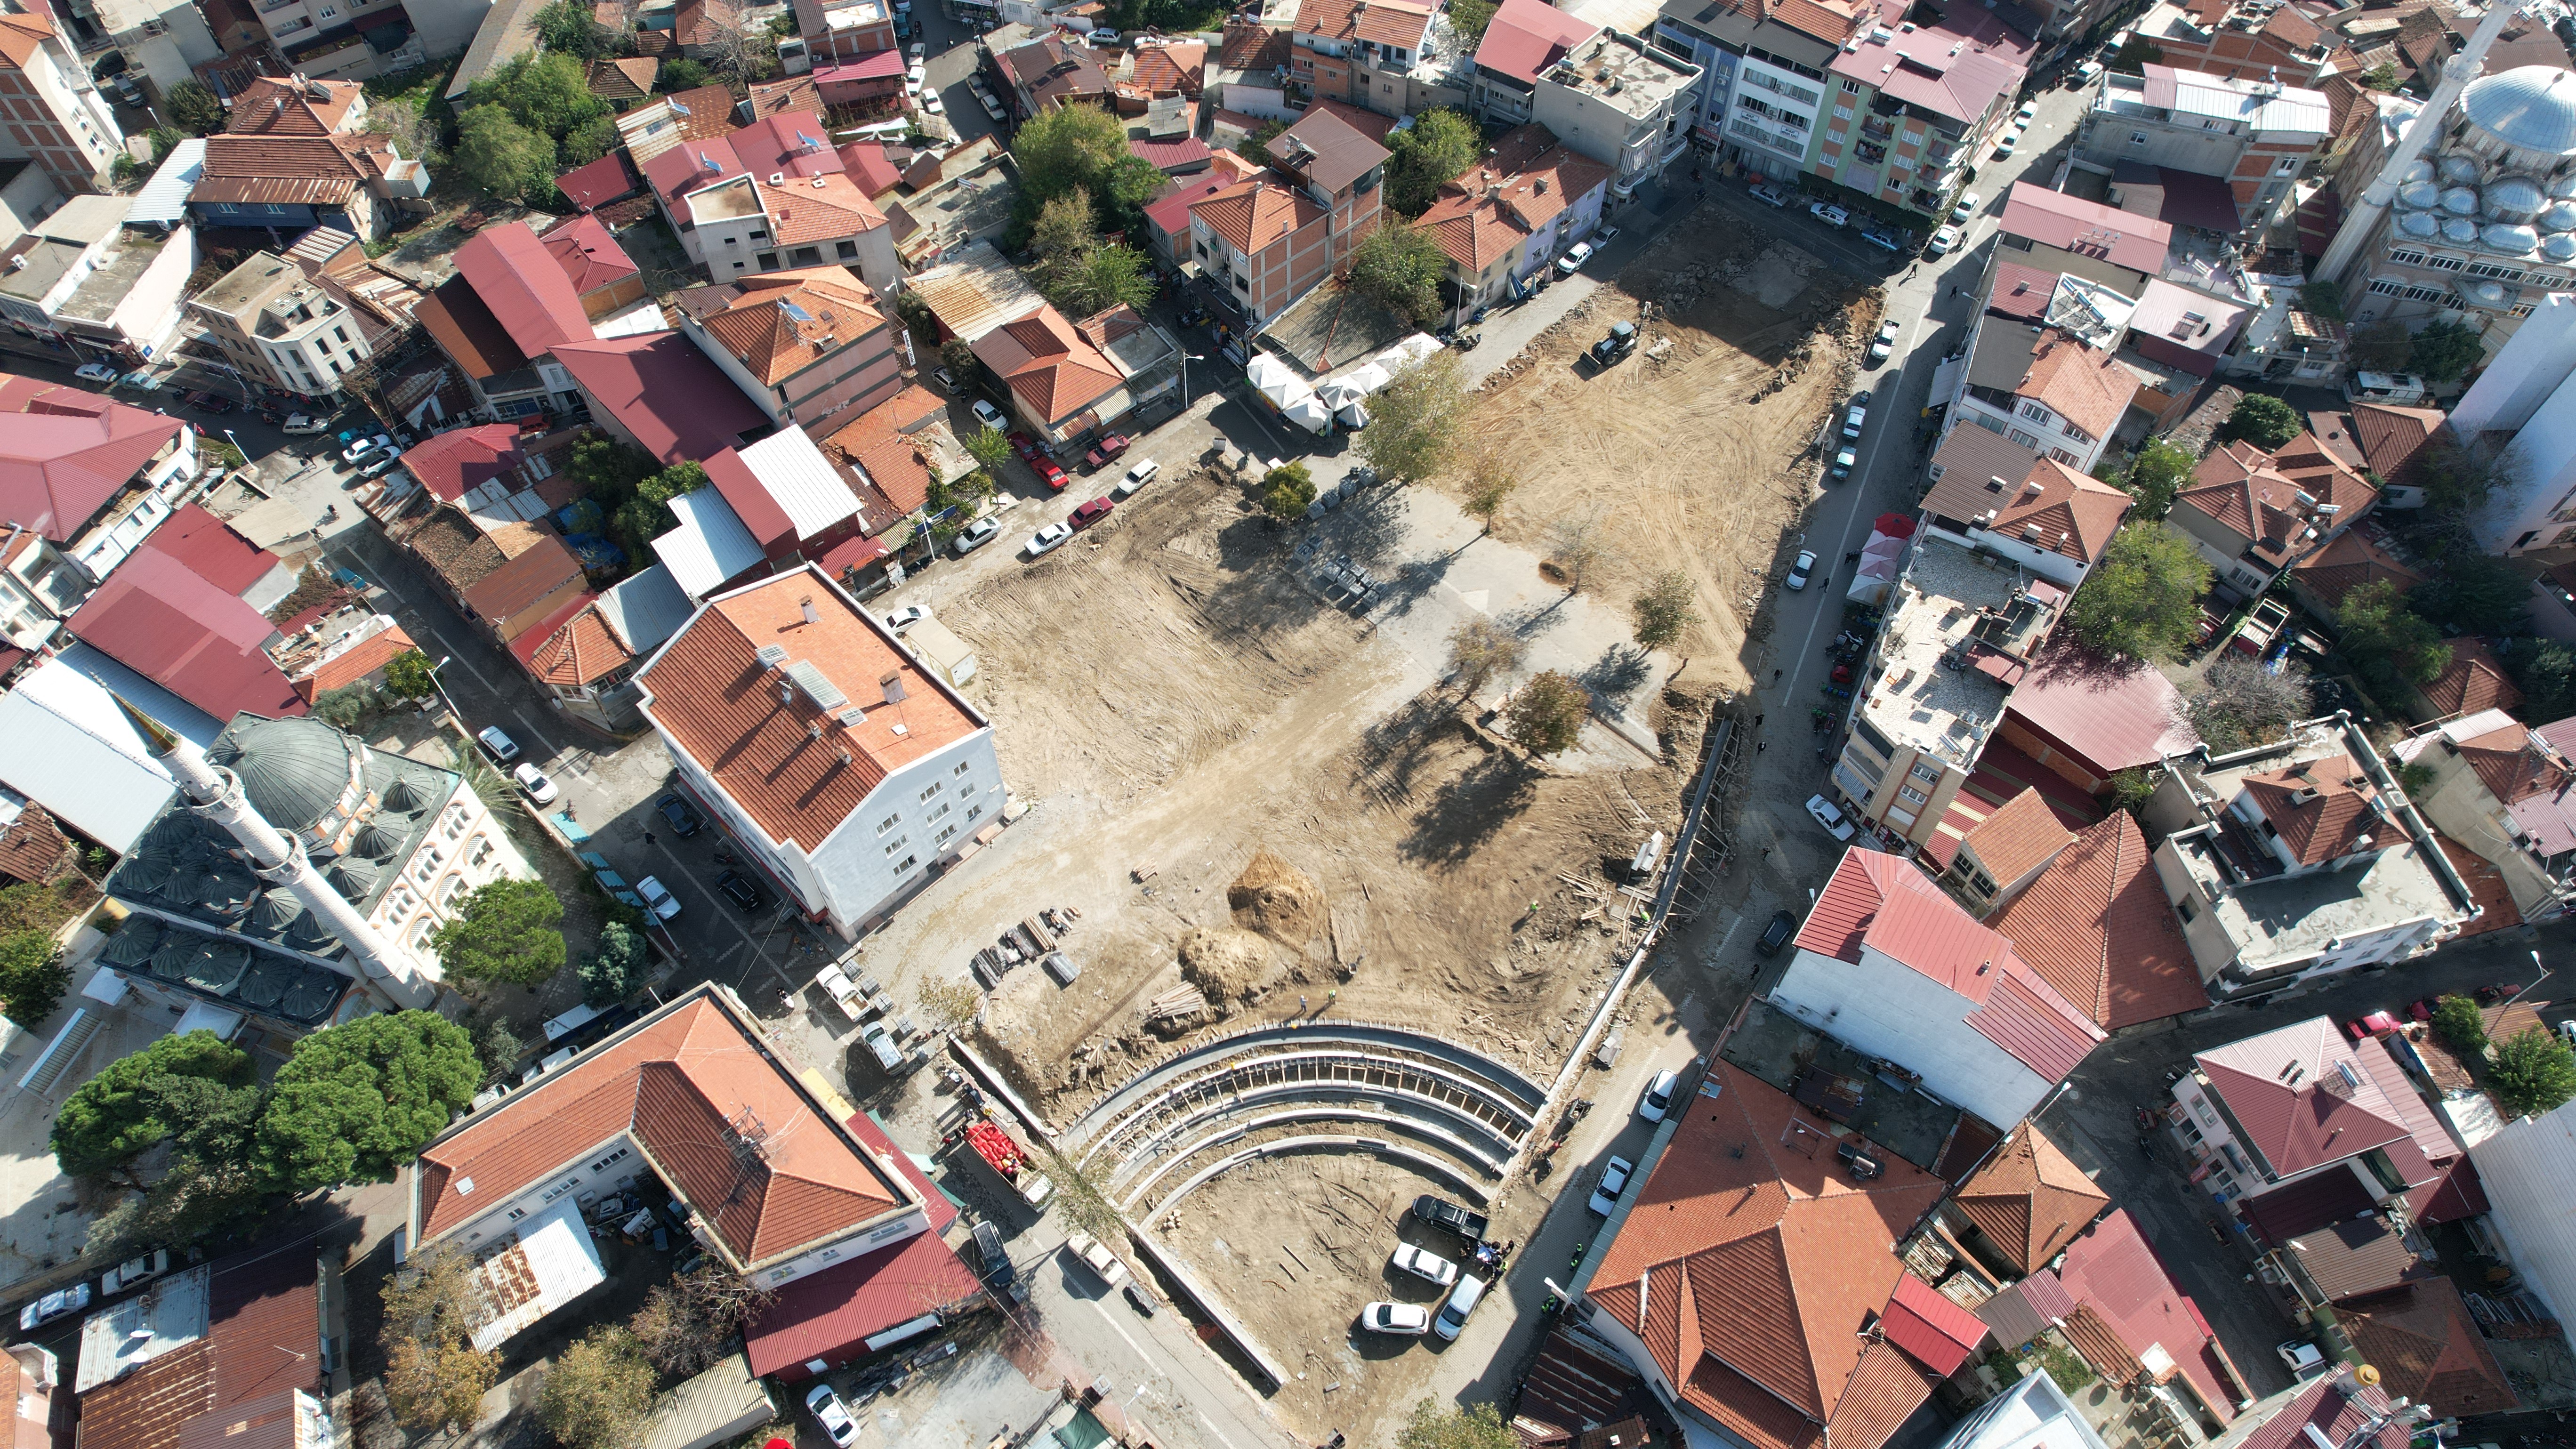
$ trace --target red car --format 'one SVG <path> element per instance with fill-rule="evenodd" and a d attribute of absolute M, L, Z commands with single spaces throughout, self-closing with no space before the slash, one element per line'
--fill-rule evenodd
<path fill-rule="evenodd" d="M 1045 461 L 1046 455 L 1024 431 L 1013 430 L 1006 435 L 1011 445 L 1025 461 L 1034 467 Z"/>
<path fill-rule="evenodd" d="M 1115 507 L 1114 501 L 1105 495 L 1078 506 L 1069 517 L 1069 521 L 1075 529 L 1079 530 L 1107 516 Z"/>
<path fill-rule="evenodd" d="M 2346 1023 L 2345 1030 L 2356 1041 L 2382 1036 L 2402 1030 L 2402 1024 L 2395 1016 L 2383 1010 Z"/>
<path fill-rule="evenodd" d="M 1069 480 L 1062 468 L 1051 460 L 1042 458 L 1031 461 L 1032 468 L 1051 491 L 1060 492 L 1067 487 Z"/>
<path fill-rule="evenodd" d="M 1131 439 L 1121 434 L 1111 434 L 1086 453 L 1086 461 L 1089 466 L 1096 469 L 1118 458 L 1131 447 Z"/>

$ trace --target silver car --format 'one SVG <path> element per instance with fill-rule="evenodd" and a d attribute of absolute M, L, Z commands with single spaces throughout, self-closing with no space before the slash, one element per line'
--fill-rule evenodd
<path fill-rule="evenodd" d="M 1070 538 L 1075 530 L 1070 523 L 1058 522 L 1041 527 L 1025 544 L 1025 555 L 1033 559 L 1050 551 Z"/>

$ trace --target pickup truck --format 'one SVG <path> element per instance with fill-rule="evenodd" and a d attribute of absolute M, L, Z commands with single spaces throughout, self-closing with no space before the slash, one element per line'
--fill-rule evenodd
<path fill-rule="evenodd" d="M 1470 1243 L 1482 1242 L 1489 1224 L 1489 1219 L 1432 1195 L 1419 1196 L 1413 1208 L 1413 1216 L 1419 1221 L 1452 1234 Z"/>
<path fill-rule="evenodd" d="M 1127 1277 L 1127 1268 L 1105 1245 L 1087 1234 L 1077 1232 L 1068 1236 L 1065 1247 L 1108 1287 L 1115 1288 Z"/>

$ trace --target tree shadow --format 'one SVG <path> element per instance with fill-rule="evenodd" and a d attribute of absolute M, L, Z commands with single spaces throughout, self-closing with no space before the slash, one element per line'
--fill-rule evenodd
<path fill-rule="evenodd" d="M 1542 774 L 1517 753 L 1498 749 L 1464 769 L 1412 818 L 1411 827 L 1397 848 L 1405 859 L 1436 866 L 1459 865 L 1491 841 L 1503 825 L 1533 804 Z"/>
<path fill-rule="evenodd" d="M 1573 676 L 1577 682 L 1597 697 L 1613 699 L 1624 703 L 1651 675 L 1651 658 L 1645 651 L 1630 643 L 1620 643 L 1608 647 L 1600 657 Z"/>

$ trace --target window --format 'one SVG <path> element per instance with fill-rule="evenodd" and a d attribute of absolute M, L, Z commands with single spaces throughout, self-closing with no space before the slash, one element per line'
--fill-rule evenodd
<path fill-rule="evenodd" d="M 2275 175 L 2284 177 L 2296 174 L 2301 164 L 2301 158 L 2289 157 L 2281 160 L 2276 164 Z"/>
<path fill-rule="evenodd" d="M 883 836 L 885 832 L 893 828 L 901 820 L 898 812 L 890 815 L 877 826 L 876 832 L 879 836 Z"/>
<path fill-rule="evenodd" d="M 907 844 L 908 836 L 899 836 L 884 847 L 884 855 L 891 856 Z"/>
<path fill-rule="evenodd" d="M 2035 452 L 2040 448 L 2040 441 L 2038 437 L 2021 429 L 2009 429 L 2006 434 L 2012 441 Z"/>
<path fill-rule="evenodd" d="M 971 761 L 960 761 L 952 771 L 952 777 L 961 777 L 968 773 L 971 766 Z"/>
<path fill-rule="evenodd" d="M 1971 889 L 1979 894 L 1991 896 L 1997 891 L 1998 885 L 1985 871 L 1979 869 L 1974 871 L 1969 882 Z"/>
<path fill-rule="evenodd" d="M 2187 894 L 2176 903 L 2177 911 L 2183 921 L 2187 924 L 2197 918 L 2198 906 L 2193 896 Z"/>
<path fill-rule="evenodd" d="M 1848 94 L 1855 94 L 1860 90 L 1859 82 L 1845 77 L 1841 82 L 1842 90 Z"/>
<path fill-rule="evenodd" d="M 349 340 L 344 329 L 336 326 L 333 330 L 334 336 L 342 346 L 349 346 Z"/>
<path fill-rule="evenodd" d="M 980 817 L 983 812 L 984 808 L 980 803 L 969 808 L 966 815 L 966 820 L 970 823 Z"/>
<path fill-rule="evenodd" d="M 1900 786 L 1898 795 L 1911 804 L 1920 805 L 1927 803 L 1927 796 L 1909 785 Z"/>
<path fill-rule="evenodd" d="M 943 828 L 935 837 L 934 845 L 943 844 L 957 833 L 958 826 L 951 825 Z"/>
<path fill-rule="evenodd" d="M 2149 140 L 2148 134 L 2143 132 L 2133 132 L 2130 138 L 2130 145 L 2146 145 Z"/>
<path fill-rule="evenodd" d="M 2465 266 L 2465 275 L 2495 279 L 2508 282 L 2521 282 L 2524 277 L 2523 271 L 2515 267 L 2491 263 L 2478 263 Z"/>
<path fill-rule="evenodd" d="M 2446 288 L 2428 286 L 2409 286 L 2404 289 L 2403 294 L 2407 299 L 2424 302 L 2442 302 L 2450 296 Z"/>
<path fill-rule="evenodd" d="M 762 270 L 775 269 L 778 264 L 777 254 L 773 252 L 761 252 L 756 255 L 755 261 Z"/>
<path fill-rule="evenodd" d="M 2018 415 L 2024 418 L 2043 425 L 2051 423 L 2055 415 L 2044 405 L 2031 399 L 2022 399 L 2017 409 Z"/>
<path fill-rule="evenodd" d="M 2535 309 L 2534 304 L 2528 303 L 2515 304 L 2509 311 L 2509 315 L 2516 317 L 2529 317 Z"/>
<path fill-rule="evenodd" d="M 767 240 L 769 233 L 763 229 L 753 229 L 748 232 L 748 236 L 753 240 Z"/>
<path fill-rule="evenodd" d="M 850 241 L 844 240 L 836 243 L 836 254 L 839 259 L 845 260 L 854 259 L 857 255 L 857 249 L 854 243 Z"/>
<path fill-rule="evenodd" d="M 919 802 L 926 803 L 942 791 L 945 787 L 944 782 L 934 782 L 919 793 Z"/>
<path fill-rule="evenodd" d="M 2412 266 L 2423 266 L 2426 261 L 2426 254 L 2419 251 L 2403 249 L 2392 249 L 2388 254 L 2388 259 L 2395 263 Z"/>
<path fill-rule="evenodd" d="M 1929 783 L 1936 783 L 1940 777 L 1940 772 L 1937 766 L 1918 762 L 1912 766 L 1909 772 L 1911 777 Z"/>
<path fill-rule="evenodd" d="M 2066 466 L 2080 470 L 2082 466 L 2078 456 L 2062 448 L 2050 448 L 2049 455 Z"/>
<path fill-rule="evenodd" d="M 589 1165 L 588 1172 L 596 1174 L 604 1169 L 628 1157 L 632 1150 L 626 1147 L 621 1147 L 602 1158 L 594 1161 Z"/>
<path fill-rule="evenodd" d="M 2435 254 L 2427 256 L 2425 264 L 2428 268 L 2441 270 L 2456 271 L 2464 270 L 2467 265 L 2465 259 Z"/>
<path fill-rule="evenodd" d="M 507 1220 L 515 1222 L 525 1217 L 527 1212 L 524 1208 L 512 1207 L 507 1214 Z"/>
<path fill-rule="evenodd" d="M 927 816 L 925 821 L 935 821 L 942 818 L 950 812 L 953 807 L 953 802 L 944 802 Z"/>
<path fill-rule="evenodd" d="M 1838 104 L 1833 109 L 1833 114 L 1836 119 L 1845 120 L 1853 119 L 1854 111 L 1850 106 Z"/>
<path fill-rule="evenodd" d="M 2405 291 L 2405 284 L 2399 279 L 2382 277 L 2374 279 L 2369 285 L 2369 289 L 2372 293 L 2382 295 L 2396 295 Z"/>
<path fill-rule="evenodd" d="M 803 267 L 819 265 L 822 259 L 819 249 L 814 247 L 796 248 L 790 255 L 790 261 L 792 265 Z"/>
<path fill-rule="evenodd" d="M 907 873 L 917 865 L 917 856 L 908 856 L 894 866 L 894 871 L 898 874 Z"/>

